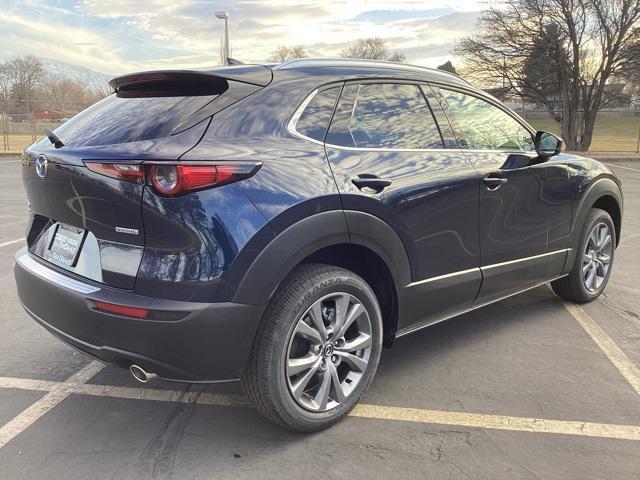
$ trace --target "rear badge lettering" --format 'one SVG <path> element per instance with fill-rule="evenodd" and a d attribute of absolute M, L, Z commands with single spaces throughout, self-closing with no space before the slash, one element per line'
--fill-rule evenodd
<path fill-rule="evenodd" d="M 115 229 L 116 232 L 120 233 L 124 233 L 128 234 L 137 235 L 139 234 L 139 230 L 138 229 L 122 227 L 116 226 Z"/>

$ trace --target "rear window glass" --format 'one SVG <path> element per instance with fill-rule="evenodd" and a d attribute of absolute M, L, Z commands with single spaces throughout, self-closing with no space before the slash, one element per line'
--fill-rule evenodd
<path fill-rule="evenodd" d="M 60 138 L 65 145 L 75 146 L 115 144 L 154 139 L 169 136 L 174 128 L 195 112 L 215 99 L 219 95 L 182 97 L 121 98 L 113 94 L 90 107 L 74 117 L 55 130 L 56 135 Z"/>
<path fill-rule="evenodd" d="M 348 85 L 344 88 L 326 140 L 328 144 L 360 148 L 431 149 L 443 148 L 442 138 L 427 102 L 417 85 L 392 83 L 388 84 L 374 84 Z"/>
<path fill-rule="evenodd" d="M 314 96 L 308 104 L 301 115 L 296 124 L 296 131 L 301 134 L 313 139 L 320 141 L 324 140 L 325 133 L 339 92 L 339 87 L 334 87 L 323 91 Z"/>

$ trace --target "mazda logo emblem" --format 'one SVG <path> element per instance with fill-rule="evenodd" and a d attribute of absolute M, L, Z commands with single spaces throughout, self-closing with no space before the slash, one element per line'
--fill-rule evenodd
<path fill-rule="evenodd" d="M 35 162 L 35 166 L 36 172 L 38 176 L 39 177 L 43 179 L 46 177 L 47 173 L 48 163 L 47 158 L 43 155 L 39 155 L 36 160 Z"/>
<path fill-rule="evenodd" d="M 329 343 L 330 344 L 326 344 L 323 350 L 323 354 L 325 357 L 329 357 L 333 355 L 334 351 L 334 347 L 333 345 Z"/>

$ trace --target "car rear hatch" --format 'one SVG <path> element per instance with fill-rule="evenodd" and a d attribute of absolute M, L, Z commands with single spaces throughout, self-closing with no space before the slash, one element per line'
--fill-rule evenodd
<path fill-rule="evenodd" d="M 145 243 L 145 235 L 141 205 L 145 186 L 144 176 L 135 177 L 146 169 L 145 162 L 175 161 L 197 144 L 204 134 L 212 115 L 259 89 L 271 80 L 271 72 L 261 67 L 222 68 L 211 72 L 174 71 L 139 73 L 117 78 L 110 83 L 116 92 L 77 115 L 53 132 L 52 137 L 39 140 L 23 153 L 23 179 L 31 216 L 27 232 L 28 247 L 33 254 L 58 267 L 98 282 L 121 288 L 133 288 Z M 59 139 L 62 144 L 54 145 L 54 139 Z"/>

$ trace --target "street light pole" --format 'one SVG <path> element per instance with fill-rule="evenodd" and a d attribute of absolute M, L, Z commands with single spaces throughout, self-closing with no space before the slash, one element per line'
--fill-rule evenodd
<path fill-rule="evenodd" d="M 229 36 L 228 27 L 229 13 L 226 11 L 216 11 L 215 16 L 219 19 L 224 19 L 224 27 L 225 31 L 224 36 L 224 64 L 229 65 L 229 60 L 230 55 L 229 46 Z"/>

